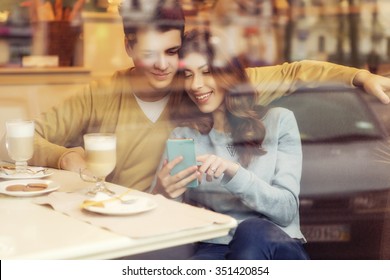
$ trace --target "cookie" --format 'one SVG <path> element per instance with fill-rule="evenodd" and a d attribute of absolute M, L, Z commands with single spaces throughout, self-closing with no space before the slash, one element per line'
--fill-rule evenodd
<path fill-rule="evenodd" d="M 48 186 L 47 184 L 41 183 L 30 183 L 26 185 L 24 191 L 38 191 L 46 189 Z"/>
<path fill-rule="evenodd" d="M 9 165 L 1 165 L 0 168 L 2 169 L 11 170 L 15 170 L 16 169 L 15 166 Z"/>
<path fill-rule="evenodd" d="M 25 191 L 23 190 L 27 187 L 25 185 L 21 184 L 18 184 L 14 185 L 10 185 L 6 187 L 6 190 L 9 191 Z"/>

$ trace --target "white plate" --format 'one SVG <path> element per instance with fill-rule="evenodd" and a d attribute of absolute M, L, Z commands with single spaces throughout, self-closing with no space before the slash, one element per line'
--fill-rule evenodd
<path fill-rule="evenodd" d="M 56 183 L 50 180 L 29 179 L 27 180 L 13 180 L 2 182 L 0 182 L 0 193 L 7 194 L 5 195 L 24 197 L 32 196 L 36 196 L 47 193 L 52 192 L 58 189 L 60 186 Z M 43 183 L 48 185 L 48 187 L 47 188 L 43 190 L 26 192 L 27 191 L 7 191 L 6 188 L 11 185 L 17 185 L 19 184 L 26 185 L 30 183 Z"/>
<path fill-rule="evenodd" d="M 53 174 L 53 172 L 52 170 L 41 167 L 28 167 L 28 169 L 34 172 L 38 172 L 35 174 L 17 174 L 19 173 L 11 174 L 5 174 L 3 170 L 0 169 L 0 178 L 5 179 L 9 179 L 13 180 L 18 179 L 36 179 L 43 178 L 49 176 Z M 37 171 L 41 171 L 42 169 L 42 173 Z M 8 171 L 11 172 L 12 172 L 12 170 Z"/>
<path fill-rule="evenodd" d="M 118 199 L 111 200 L 109 199 L 92 199 L 90 200 L 98 201 L 109 200 L 106 202 L 104 202 L 104 207 L 92 206 L 83 206 L 83 209 L 93 212 L 101 214 L 110 215 L 131 215 L 144 212 L 149 211 L 157 207 L 157 203 L 153 200 L 145 197 L 140 196 L 128 195 L 122 196 L 122 200 L 127 201 L 132 201 L 128 204 L 122 202 Z"/>

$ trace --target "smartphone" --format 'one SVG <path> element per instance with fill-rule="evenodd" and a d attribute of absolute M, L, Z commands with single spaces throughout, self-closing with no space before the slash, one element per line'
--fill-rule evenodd
<path fill-rule="evenodd" d="M 182 155 L 183 160 L 175 166 L 171 172 L 171 175 L 174 175 L 183 170 L 191 166 L 196 165 L 196 160 L 194 140 L 192 139 L 168 139 L 166 143 L 167 151 L 168 161 L 171 161 L 176 158 Z M 186 186 L 189 188 L 194 188 L 198 186 L 198 180 L 196 179 L 192 181 Z"/>

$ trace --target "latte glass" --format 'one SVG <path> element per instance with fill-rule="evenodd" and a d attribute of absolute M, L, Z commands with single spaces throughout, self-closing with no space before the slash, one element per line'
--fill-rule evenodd
<path fill-rule="evenodd" d="M 84 145 L 86 156 L 86 164 L 87 168 L 86 172 L 89 172 L 93 174 L 95 179 L 96 184 L 94 188 L 87 193 L 89 195 L 94 195 L 99 192 L 105 192 L 113 196 L 114 192 L 108 189 L 105 183 L 105 179 L 107 175 L 111 173 L 115 167 L 116 163 L 116 138 L 115 134 L 96 133 L 84 134 Z M 81 176 L 85 181 L 85 173 L 81 172 Z"/>
<path fill-rule="evenodd" d="M 27 161 L 32 158 L 34 150 L 34 121 L 26 120 L 10 120 L 6 122 L 6 146 L 8 154 L 11 159 L 15 161 L 15 165 L 16 173 L 28 173 L 27 166 Z"/>

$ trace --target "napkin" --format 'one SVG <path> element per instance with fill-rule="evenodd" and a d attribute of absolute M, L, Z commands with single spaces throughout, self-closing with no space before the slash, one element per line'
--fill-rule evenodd
<path fill-rule="evenodd" d="M 132 195 L 146 196 L 150 199 L 154 199 L 158 206 L 153 210 L 133 215 L 123 216 L 115 216 L 98 214 L 87 211 L 81 208 L 82 203 L 88 198 L 84 195 L 80 193 L 54 192 L 48 195 L 40 197 L 33 200 L 34 203 L 42 205 L 50 205 L 55 210 L 63 213 L 72 217 L 109 230 L 113 232 L 133 238 L 142 238 L 155 236 L 208 226 L 215 223 L 220 224 L 228 223 L 232 221 L 231 217 L 226 215 L 170 200 L 160 195 L 152 195 L 140 192 L 132 192 Z"/>

